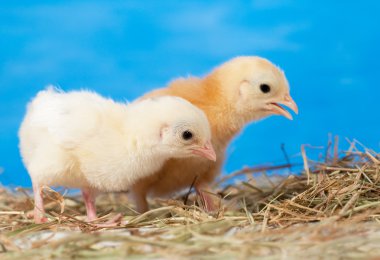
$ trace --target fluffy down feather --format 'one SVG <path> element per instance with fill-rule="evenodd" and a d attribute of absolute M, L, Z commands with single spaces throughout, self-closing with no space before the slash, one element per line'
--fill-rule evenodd
<path fill-rule="evenodd" d="M 190 186 L 196 178 L 195 188 L 202 198 L 208 210 L 212 211 L 216 209 L 215 203 L 205 190 L 209 190 L 209 185 L 220 172 L 224 161 L 225 150 L 232 138 L 248 123 L 276 114 L 292 119 L 292 115 L 280 105 L 286 105 L 298 114 L 298 109 L 296 104 L 290 96 L 288 82 L 283 72 L 266 59 L 247 56 L 249 57 L 238 57 L 227 62 L 218 67 L 203 78 L 190 77 L 177 79 L 170 83 L 168 87 L 156 90 L 146 94 L 143 98 L 156 97 L 166 95 L 182 97 L 204 111 L 208 118 L 212 132 L 212 142 L 218 158 L 216 163 L 211 163 L 201 158 L 194 158 L 172 159 L 166 162 L 162 168 L 154 174 L 139 180 L 132 188 L 140 212 L 148 210 L 146 195 L 161 196 L 166 196 Z"/>
<path fill-rule="evenodd" d="M 171 97 L 152 98 L 128 104 L 118 103 L 88 91 L 74 91 L 65 93 L 51 88 L 38 93 L 28 106 L 27 112 L 19 131 L 20 145 L 20 151 L 25 165 L 31 177 L 35 194 L 35 222 L 42 222 L 43 208 L 40 189 L 42 185 L 57 186 L 63 186 L 82 189 L 87 209 L 89 220 L 96 218 L 95 207 L 95 194 L 99 191 L 119 191 L 124 190 L 141 178 L 148 176 L 161 168 L 167 159 L 200 156 L 215 160 L 215 154 L 210 143 L 210 128 L 206 117 L 202 111 L 181 98 Z M 192 139 L 183 139 L 184 132 L 191 132 Z"/>

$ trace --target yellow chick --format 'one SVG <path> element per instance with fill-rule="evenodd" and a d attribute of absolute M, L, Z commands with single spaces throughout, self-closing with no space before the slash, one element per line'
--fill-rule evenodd
<path fill-rule="evenodd" d="M 283 71 L 267 60 L 259 57 L 246 56 L 234 58 L 218 67 L 203 78 L 192 77 L 188 78 L 180 78 L 170 83 L 168 87 L 156 90 L 146 94 L 143 98 L 155 97 L 165 95 L 182 97 L 205 112 L 210 123 L 212 134 L 212 143 L 215 149 L 217 157 L 216 164 L 200 158 L 169 159 L 161 169 L 154 174 L 138 180 L 132 187 L 131 191 L 135 199 L 138 212 L 148 211 L 147 196 L 166 196 L 190 186 L 196 178 L 195 188 L 205 204 L 207 210 L 211 211 L 215 210 L 216 206 L 208 192 L 210 183 L 220 174 L 225 157 L 225 151 L 232 138 L 248 123 L 273 115 L 281 115 L 292 120 L 291 114 L 281 106 L 285 105 L 298 114 L 298 108 L 290 95 L 288 82 Z"/>

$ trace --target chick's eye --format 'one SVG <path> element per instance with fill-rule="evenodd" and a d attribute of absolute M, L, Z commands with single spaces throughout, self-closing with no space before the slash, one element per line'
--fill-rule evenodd
<path fill-rule="evenodd" d="M 269 93 L 271 89 L 269 85 L 267 84 L 261 84 L 260 86 L 260 90 L 264 93 Z"/>
<path fill-rule="evenodd" d="M 193 136 L 192 132 L 191 132 L 187 130 L 182 133 L 182 138 L 185 140 L 190 140 Z"/>

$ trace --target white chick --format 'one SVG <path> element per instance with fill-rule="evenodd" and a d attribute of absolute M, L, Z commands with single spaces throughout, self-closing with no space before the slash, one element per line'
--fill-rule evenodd
<path fill-rule="evenodd" d="M 152 174 L 163 166 L 164 162 L 170 158 L 180 158 L 200 156 L 216 161 L 216 156 L 210 140 L 211 136 L 208 120 L 203 112 L 184 99 L 176 97 L 158 97 L 135 102 L 130 104 L 118 103 L 88 91 L 80 91 L 64 92 L 51 88 L 38 93 L 28 106 L 26 115 L 19 130 L 20 150 L 23 161 L 32 180 L 35 202 L 34 217 L 36 224 L 48 220 L 44 217 L 44 210 L 41 189 L 42 185 L 55 186 L 63 186 L 71 188 L 80 188 L 86 205 L 87 217 L 89 221 L 96 219 L 95 196 L 98 191 L 120 191 L 125 190 L 139 179 Z"/>

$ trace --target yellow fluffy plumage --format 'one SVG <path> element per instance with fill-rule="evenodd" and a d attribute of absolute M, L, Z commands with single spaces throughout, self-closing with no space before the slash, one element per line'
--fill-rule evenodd
<path fill-rule="evenodd" d="M 289 112 L 282 108 L 279 104 L 287 106 L 298 114 L 298 108 L 290 96 L 288 83 L 283 72 L 266 59 L 255 57 L 238 57 L 221 65 L 203 78 L 190 77 L 177 79 L 170 83 L 168 87 L 156 90 L 147 94 L 142 98 L 154 97 L 166 95 L 182 97 L 204 111 L 210 123 L 212 134 L 212 143 L 215 149 L 217 157 L 216 163 L 205 160 L 201 158 L 171 159 L 156 173 L 140 180 L 132 187 L 132 193 L 138 206 L 138 211 L 143 212 L 149 209 L 146 199 L 147 195 L 158 196 L 165 196 L 189 187 L 196 178 L 195 186 L 196 190 L 202 197 L 207 209 L 212 211 L 216 208 L 211 197 L 202 191 L 209 189 L 209 185 L 221 171 L 225 156 L 225 150 L 231 140 L 246 124 L 274 114 L 278 114 L 293 119 Z"/>

